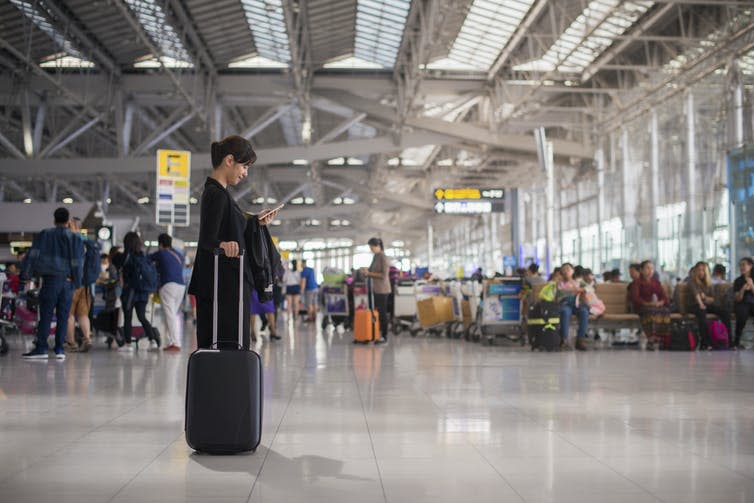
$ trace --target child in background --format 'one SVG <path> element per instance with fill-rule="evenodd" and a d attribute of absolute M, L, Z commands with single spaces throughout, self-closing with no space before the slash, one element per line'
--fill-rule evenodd
<path fill-rule="evenodd" d="M 593 273 L 590 269 L 584 269 L 581 281 L 581 287 L 585 290 L 584 299 L 588 306 L 589 306 L 590 314 L 594 316 L 601 316 L 605 311 L 605 307 L 604 302 L 597 297 L 595 293 L 595 277 Z"/>

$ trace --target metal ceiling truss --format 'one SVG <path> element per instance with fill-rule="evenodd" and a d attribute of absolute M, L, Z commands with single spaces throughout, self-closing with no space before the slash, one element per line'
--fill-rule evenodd
<path fill-rule="evenodd" d="M 116 190 L 119 196 L 109 209 L 115 215 L 141 214 L 142 224 L 153 230 L 153 206 L 138 203 L 153 191 L 154 149 L 166 146 L 194 150 L 192 197 L 199 197 L 209 165 L 208 143 L 226 133 L 239 132 L 254 141 L 259 158 L 251 183 L 234 194 L 245 209 L 259 210 L 252 200 L 289 202 L 298 198 L 312 198 L 316 204 L 289 205 L 277 234 L 306 237 L 359 235 L 365 229 L 385 235 L 424 224 L 423 219 L 431 210 L 428 192 L 435 180 L 524 183 L 537 151 L 530 129 L 546 125 L 559 163 L 566 165 L 593 158 L 592 140 L 601 132 L 612 130 L 754 48 L 754 24 L 739 26 L 698 57 L 679 66 L 673 73 L 661 73 L 664 64 L 700 42 L 725 19 L 751 8 L 750 0 L 659 0 L 588 63 L 580 74 L 564 73 L 558 69 L 611 15 L 588 27 L 576 47 L 560 52 L 552 71 L 514 70 L 519 64 L 541 58 L 590 3 L 533 2 L 488 71 L 468 73 L 427 69 L 444 49 L 450 50 L 461 26 L 446 22 L 460 7 L 452 0 L 413 0 L 393 70 L 368 73 L 330 71 L 313 62 L 312 39 L 321 40 L 311 31 L 308 1 L 281 0 L 290 59 L 288 69 L 251 72 L 221 68 L 206 42 L 218 34 L 202 32 L 187 9 L 195 7 L 181 0 L 164 0 L 159 5 L 190 57 L 191 68 L 166 66 L 163 50 L 124 0 L 112 4 L 159 65 L 159 71 L 124 68 L 117 48 L 103 46 L 90 29 L 75 16 L 64 0 L 36 0 L 51 24 L 69 38 L 73 47 L 97 65 L 86 72 L 45 68 L 12 38 L 0 38 L 0 86 L 0 100 L 7 118 L 0 131 L 0 148 L 12 159 L 0 159 L 0 198 L 56 199 L 62 195 L 103 202 Z M 304 126 L 294 144 L 284 145 L 281 122 L 295 108 Z M 406 148 L 433 146 L 416 166 L 395 166 Z M 377 131 L 374 138 L 362 138 L 351 130 L 357 125 L 369 125 Z M 331 219 L 349 219 L 352 228 L 331 226 Z M 336 205 L 334 199 L 353 198 L 357 204 Z M 362 166 L 348 165 L 351 158 L 367 162 Z M 625 0 L 612 4 L 613 11 L 621 9 Z M 337 55 L 338 47 L 328 47 L 328 54 Z M 328 166 L 337 157 L 343 166 Z M 344 47 L 342 57 L 354 51 Z M 377 211 L 378 225 L 370 218 Z"/>

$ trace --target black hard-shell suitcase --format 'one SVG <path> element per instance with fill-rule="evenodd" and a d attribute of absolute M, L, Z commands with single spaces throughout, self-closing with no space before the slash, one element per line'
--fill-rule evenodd
<path fill-rule="evenodd" d="M 262 366 L 260 356 L 255 352 L 241 349 L 243 344 L 243 266 L 239 267 L 239 300 L 238 349 L 218 349 L 217 307 L 218 291 L 218 261 L 221 250 L 216 250 L 214 262 L 213 349 L 199 349 L 190 356 L 188 367 L 185 428 L 186 440 L 189 446 L 196 451 L 212 454 L 230 454 L 255 450 L 261 442 L 263 393 L 262 388 Z M 242 250 L 240 260 L 244 260 Z"/>

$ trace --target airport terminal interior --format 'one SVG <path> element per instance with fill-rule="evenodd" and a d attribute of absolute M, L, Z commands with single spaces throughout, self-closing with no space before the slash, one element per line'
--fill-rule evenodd
<path fill-rule="evenodd" d="M 747 503 L 754 497 L 754 0 L 0 0 L 0 502 L 20 502 L 486 502 Z"/>

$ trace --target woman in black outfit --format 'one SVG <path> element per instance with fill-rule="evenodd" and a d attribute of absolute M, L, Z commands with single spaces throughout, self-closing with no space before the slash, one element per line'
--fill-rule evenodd
<path fill-rule="evenodd" d="M 736 321 L 735 338 L 731 346 L 734 349 L 744 349 L 741 340 L 742 334 L 749 317 L 754 315 L 754 260 L 749 257 L 744 257 L 739 263 L 741 275 L 735 281 L 733 286 L 734 296 L 734 308 Z"/>
<path fill-rule="evenodd" d="M 198 247 L 188 293 L 196 297 L 197 309 L 197 348 L 208 348 L 212 347 L 214 259 L 213 251 L 221 247 L 225 254 L 219 258 L 218 313 L 218 345 L 236 347 L 238 340 L 238 319 L 239 289 L 238 280 L 240 247 L 244 240 L 246 216 L 227 190 L 228 185 L 235 186 L 248 176 L 248 167 L 256 161 L 256 155 L 251 145 L 245 138 L 233 135 L 211 145 L 211 161 L 214 169 L 207 179 L 201 201 L 200 228 Z M 249 295 L 251 284 L 249 261 L 244 259 L 243 311 L 243 349 L 249 349 Z M 258 216 L 261 224 L 266 225 L 276 217 L 278 211 L 269 211 Z"/>

